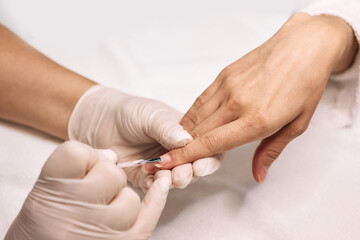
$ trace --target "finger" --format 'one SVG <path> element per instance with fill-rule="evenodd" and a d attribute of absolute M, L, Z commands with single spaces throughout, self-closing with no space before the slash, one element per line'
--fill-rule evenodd
<path fill-rule="evenodd" d="M 191 135 L 186 131 L 182 127 L 179 122 L 183 114 L 174 109 L 169 107 L 169 111 L 159 111 L 151 118 L 147 124 L 149 129 L 148 134 L 150 137 L 154 139 L 161 144 L 164 148 L 168 149 L 172 149 L 185 146 L 189 142 L 192 140 Z"/>
<path fill-rule="evenodd" d="M 138 217 L 133 227 L 129 230 L 140 239 L 146 239 L 150 238 L 151 234 L 153 231 L 157 223 L 165 205 L 169 189 L 171 182 L 169 178 L 165 177 L 160 177 L 154 182 L 143 199 Z"/>
<path fill-rule="evenodd" d="M 170 183 L 171 181 L 170 189 L 173 189 L 174 187 L 172 183 L 172 174 L 171 170 L 162 170 L 156 169 L 159 170 L 155 173 L 154 178 L 154 180 L 158 180 L 157 179 L 165 177 L 165 178 L 169 179 Z"/>
<path fill-rule="evenodd" d="M 125 187 L 127 183 L 127 179 L 125 174 L 122 170 L 112 163 L 103 161 L 99 161 L 81 181 L 74 182 L 69 188 L 69 189 L 78 200 L 90 203 L 101 204 L 108 204 L 119 193 L 121 189 Z"/>
<path fill-rule="evenodd" d="M 192 181 L 193 177 L 193 168 L 191 163 L 187 163 L 187 164 L 180 165 L 175 167 L 171 170 L 172 178 L 172 184 L 174 187 L 182 189 L 186 187 Z"/>
<path fill-rule="evenodd" d="M 147 175 L 154 175 L 158 169 L 154 164 L 146 164 L 141 167 L 141 172 Z M 162 149 L 156 156 L 162 155 L 166 153 L 167 152 L 169 151 L 164 148 L 162 148 Z M 127 175 L 129 176 L 128 173 Z M 181 147 L 183 147 L 182 145 Z"/>
<path fill-rule="evenodd" d="M 284 127 L 273 135 L 262 140 L 260 144 L 257 148 L 254 154 L 252 166 L 254 179 L 261 184 L 265 179 L 267 175 L 269 169 L 272 164 L 279 156 L 284 149 L 290 141 L 302 134 L 306 129 L 308 125 L 308 121 L 303 117 L 299 117 L 289 124 Z"/>
<path fill-rule="evenodd" d="M 171 180 L 171 171 L 169 170 L 159 170 L 155 173 L 154 178 L 154 180 L 156 180 L 160 178 L 165 178 L 169 179 L 170 182 Z"/>
<path fill-rule="evenodd" d="M 81 204 L 85 208 L 90 208 L 82 213 L 84 214 L 75 216 L 80 220 L 87 222 L 92 226 L 98 226 L 102 228 L 102 229 L 106 229 L 108 233 L 116 231 L 125 231 L 129 229 L 133 225 L 137 218 L 141 205 L 139 196 L 129 187 L 126 187 L 121 189 L 112 201 L 107 205 Z"/>
<path fill-rule="evenodd" d="M 89 146 L 79 142 L 72 140 L 64 143 L 59 146 L 51 155 L 48 159 L 43 168 L 40 177 L 41 178 L 49 177 L 54 178 L 60 178 L 79 179 L 83 178 L 90 169 L 98 162 L 99 158 L 97 153 L 94 149 Z"/>
<path fill-rule="evenodd" d="M 150 122 L 150 126 L 151 130 L 149 135 L 162 145 L 165 149 L 172 149 L 182 147 L 189 143 L 192 139 L 191 135 L 186 131 L 184 129 L 179 123 L 180 119 L 173 115 L 178 112 L 172 109 L 172 112 L 164 114 L 163 113 L 159 113 L 154 120 Z"/>
<path fill-rule="evenodd" d="M 200 159 L 193 162 L 193 173 L 195 177 L 201 177 L 209 175 L 213 173 L 219 169 L 221 165 L 223 157 L 223 154 L 216 154 L 215 156 Z"/>
<path fill-rule="evenodd" d="M 154 181 L 155 180 L 161 177 L 166 177 L 171 180 L 171 171 L 169 170 L 161 170 L 157 169 L 157 171 L 152 175 L 148 175 L 144 180 L 144 189 L 142 189 L 144 193 L 146 193 L 153 183 Z"/>
<path fill-rule="evenodd" d="M 188 132 L 194 137 L 192 138 L 197 138 L 202 135 L 214 129 L 232 121 L 233 120 L 233 116 L 230 111 L 229 111 L 224 107 L 220 107 L 215 113 L 203 121 L 190 131 Z"/>
<path fill-rule="evenodd" d="M 222 71 L 217 77 L 213 83 L 197 98 L 190 108 L 187 113 L 191 112 L 195 112 L 205 103 L 214 96 L 217 91 L 218 91 L 219 87 L 221 84 L 224 77 L 223 76 Z M 187 120 L 183 118 L 180 123 L 182 125 L 184 125 Z"/>
<path fill-rule="evenodd" d="M 175 166 L 194 161 L 198 159 L 208 157 L 218 153 L 220 153 L 236 147 L 271 135 L 272 131 L 262 120 L 258 120 L 258 117 L 251 114 L 239 119 L 217 128 L 195 139 L 183 148 L 175 149 L 161 156 L 162 162 L 154 165 L 159 168 L 166 169 L 170 169 Z"/>
<path fill-rule="evenodd" d="M 198 108 L 194 109 L 190 109 L 184 116 L 181 122 L 184 129 L 188 131 L 193 131 L 191 130 L 207 119 L 218 110 L 221 104 L 221 98 L 222 97 L 217 94 L 212 97 L 206 102 Z"/>
<path fill-rule="evenodd" d="M 140 198 L 132 189 L 128 187 L 124 187 L 116 196 L 108 206 L 102 215 L 102 222 L 107 226 L 112 229 L 120 231 L 124 231 L 131 228 L 135 222 L 138 216 L 141 206 Z"/>
<path fill-rule="evenodd" d="M 146 176 L 143 182 L 145 182 L 141 185 L 144 187 L 141 187 L 142 191 L 145 193 L 146 193 L 153 183 L 154 181 L 154 175 L 149 175 L 147 176 Z"/>

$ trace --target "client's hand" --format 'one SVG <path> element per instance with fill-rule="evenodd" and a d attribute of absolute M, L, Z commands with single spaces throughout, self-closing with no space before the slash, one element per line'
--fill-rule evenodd
<path fill-rule="evenodd" d="M 230 65 L 223 70 L 214 82 L 204 91 L 185 115 L 181 122 L 184 127 L 195 139 L 185 147 L 174 150 L 161 158 L 168 162 L 162 164 L 164 169 L 222 152 L 241 145 L 258 140 L 262 140 L 254 155 L 253 164 L 253 173 L 256 180 L 262 182 L 265 178 L 269 167 L 290 141 L 304 132 L 308 125 L 323 93 L 331 71 L 337 72 L 346 69 L 352 62 L 357 49 L 357 42 L 350 26 L 342 19 L 332 16 L 318 16 L 314 17 L 303 13 L 298 13 L 289 19 L 277 33 L 265 43 Z"/>
<path fill-rule="evenodd" d="M 179 123 L 183 115 L 178 111 L 163 103 L 153 100 L 129 95 L 113 89 L 97 85 L 89 89 L 79 100 L 70 118 L 68 126 L 68 134 L 70 139 L 74 139 L 88 144 L 96 148 L 109 148 L 116 152 L 119 161 L 123 162 L 138 159 L 145 159 L 152 158 L 172 149 L 182 147 L 191 141 L 192 137 L 187 133 Z M 181 188 L 186 186 L 196 177 L 210 174 L 219 168 L 221 162 L 218 155 L 217 157 L 210 157 L 176 167 L 172 169 L 172 182 L 173 186 Z M 153 176 L 148 174 L 150 172 L 138 167 L 124 169 L 130 182 L 135 186 L 140 186 L 144 191 L 152 184 Z"/>
<path fill-rule="evenodd" d="M 5 238 L 6 240 L 21 239 L 54 239 L 58 240 L 77 239 L 148 239 L 156 225 L 165 204 L 170 184 L 170 177 L 163 176 L 156 179 L 147 193 L 142 203 L 136 193 L 126 186 L 127 182 L 125 174 L 121 169 L 115 166 L 116 154 L 110 150 L 96 150 L 86 145 L 73 141 L 69 141 L 59 146 L 49 158 L 45 164 L 37 181 L 24 203 L 23 207 L 11 226 Z"/>

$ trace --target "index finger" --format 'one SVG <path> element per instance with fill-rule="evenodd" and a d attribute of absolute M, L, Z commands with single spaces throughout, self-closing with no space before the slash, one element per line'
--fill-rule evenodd
<path fill-rule="evenodd" d="M 184 147 L 182 148 L 175 149 L 160 157 L 163 161 L 156 165 L 162 169 L 170 169 L 178 165 L 194 161 L 198 159 L 208 157 L 231 149 L 247 143 L 252 142 L 267 136 L 271 133 L 270 131 L 264 123 L 257 121 L 250 117 L 244 117 L 219 127 L 205 134 L 194 140 Z"/>
<path fill-rule="evenodd" d="M 155 180 L 146 194 L 142 202 L 140 211 L 137 219 L 133 227 L 129 230 L 130 234 L 136 235 L 137 239 L 148 239 L 151 235 L 156 226 L 162 212 L 165 206 L 168 193 L 170 187 L 171 181 L 168 176 L 164 176 Z M 128 239 L 133 239 L 132 237 Z"/>
<path fill-rule="evenodd" d="M 193 128 L 196 123 L 196 119 L 192 118 L 196 115 L 197 110 L 213 97 L 214 95 L 218 90 L 218 89 L 221 84 L 223 77 L 222 71 L 217 77 L 213 83 L 198 97 L 197 98 L 190 108 L 185 114 L 180 122 L 180 123 L 186 130 L 191 129 Z"/>

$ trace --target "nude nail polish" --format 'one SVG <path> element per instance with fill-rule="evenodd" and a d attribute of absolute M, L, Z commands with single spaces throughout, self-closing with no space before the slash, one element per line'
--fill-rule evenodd
<path fill-rule="evenodd" d="M 266 165 L 262 166 L 262 167 L 259 174 L 258 175 L 258 180 L 261 185 L 264 181 L 266 177 L 268 172 L 269 166 L 265 166 Z"/>
<path fill-rule="evenodd" d="M 159 163 L 153 164 L 158 168 L 160 168 L 164 166 L 171 161 L 171 159 L 169 155 L 167 154 L 163 155 L 159 158 L 161 158 L 161 162 Z"/>

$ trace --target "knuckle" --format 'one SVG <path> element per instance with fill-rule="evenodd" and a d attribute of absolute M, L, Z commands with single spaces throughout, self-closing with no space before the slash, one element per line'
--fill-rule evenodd
<path fill-rule="evenodd" d="M 84 148 L 83 144 L 80 143 L 74 140 L 69 140 L 71 141 L 67 141 L 59 146 L 58 148 L 64 156 L 69 157 L 77 157 L 80 155 L 82 155 L 83 151 L 80 151 Z"/>
<path fill-rule="evenodd" d="M 197 98 L 194 104 L 195 107 L 199 107 L 205 103 L 206 101 L 206 97 L 204 93 L 198 97 Z"/>
<path fill-rule="evenodd" d="M 243 106 L 244 101 L 243 97 L 244 98 L 242 94 L 238 92 L 235 92 L 231 93 L 228 103 L 231 109 L 238 109 Z"/>
<path fill-rule="evenodd" d="M 182 147 L 184 148 L 180 148 L 173 150 L 171 153 L 170 151 L 171 161 L 170 163 L 166 165 L 164 169 L 172 169 L 177 166 L 182 164 L 187 163 L 193 160 L 192 157 L 191 150 L 188 149 L 188 147 Z"/>
<path fill-rule="evenodd" d="M 217 140 L 215 136 L 211 134 L 206 134 L 200 138 L 200 142 L 207 152 L 214 153 L 216 152 L 218 144 L 217 145 Z"/>
<path fill-rule="evenodd" d="M 302 19 L 306 18 L 308 19 L 312 17 L 308 14 L 303 12 L 296 12 L 298 13 L 293 13 L 295 14 L 291 15 L 289 20 Z"/>
<path fill-rule="evenodd" d="M 220 72 L 219 76 L 221 76 L 227 78 L 230 76 L 231 76 L 231 74 L 233 71 L 231 66 L 233 65 L 229 65 L 227 66 Z"/>
<path fill-rule="evenodd" d="M 269 149 L 264 153 L 265 157 L 264 160 L 265 164 L 269 165 L 277 159 L 281 153 L 281 150 L 273 149 Z"/>
<path fill-rule="evenodd" d="M 171 156 L 172 162 L 174 162 L 175 165 L 178 165 L 184 162 L 186 158 L 186 157 L 188 154 L 188 149 L 185 147 L 181 148 L 175 150 L 173 155 Z"/>
<path fill-rule="evenodd" d="M 252 132 L 261 133 L 265 133 L 269 131 L 271 127 L 269 122 L 263 113 L 262 113 L 258 111 L 253 111 L 248 113 L 248 117 L 244 119 L 244 120 L 241 126 L 242 130 L 245 132 L 251 133 Z"/>
<path fill-rule="evenodd" d="M 59 146 L 51 155 L 48 159 L 43 168 L 42 171 L 43 176 L 47 176 L 63 178 L 79 178 L 83 177 L 86 173 L 87 168 L 90 155 L 89 152 L 90 147 L 78 142 L 72 140 L 64 143 Z"/>
<path fill-rule="evenodd" d="M 67 163 L 72 165 L 76 168 L 85 165 L 89 158 L 89 151 L 90 147 L 77 141 L 71 140 L 60 145 L 54 152 L 50 158 L 61 159 L 61 163 L 67 164 Z"/>
<path fill-rule="evenodd" d="M 190 133 L 194 140 L 195 139 L 200 137 L 200 132 L 197 130 L 195 130 Z"/>
<path fill-rule="evenodd" d="M 250 105 L 249 100 L 246 94 L 245 94 L 239 89 L 234 89 L 233 87 L 228 91 L 230 92 L 229 97 L 226 104 L 228 109 L 233 113 L 237 113 L 237 116 L 239 112 L 249 108 Z"/>
<path fill-rule="evenodd" d="M 307 125 L 296 125 L 290 128 L 289 129 L 289 136 L 293 138 L 297 137 L 304 133 L 306 131 L 307 127 Z"/>
<path fill-rule="evenodd" d="M 196 124 L 198 122 L 198 118 L 196 114 L 189 114 L 188 117 L 189 121 L 193 124 Z"/>
<path fill-rule="evenodd" d="M 270 124 L 268 119 L 265 115 L 265 114 L 259 111 L 254 111 L 256 112 L 252 112 L 252 119 L 251 119 L 262 131 L 266 131 L 270 128 Z"/>
<path fill-rule="evenodd" d="M 187 113 L 184 117 L 182 121 L 183 123 L 183 125 L 188 125 L 189 123 L 193 125 L 196 124 L 197 120 L 198 122 L 198 118 L 197 115 L 196 115 L 192 113 Z"/>

